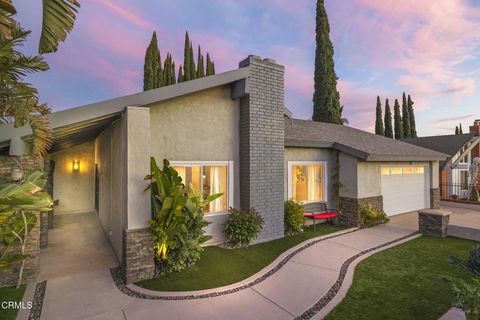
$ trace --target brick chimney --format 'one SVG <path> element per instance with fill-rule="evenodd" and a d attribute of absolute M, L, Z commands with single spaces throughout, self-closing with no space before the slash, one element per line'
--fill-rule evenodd
<path fill-rule="evenodd" d="M 480 136 L 480 119 L 476 119 L 478 120 L 475 120 L 473 125 L 469 127 L 470 131 L 470 133 L 476 135 L 476 136 Z M 472 154 L 471 152 L 472 159 L 476 157 L 480 157 L 480 142 L 479 145 L 478 145 L 472 149 Z"/>

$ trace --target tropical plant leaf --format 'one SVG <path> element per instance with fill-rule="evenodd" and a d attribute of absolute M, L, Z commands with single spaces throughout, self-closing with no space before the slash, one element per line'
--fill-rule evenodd
<path fill-rule="evenodd" d="M 58 48 L 58 43 L 65 40 L 68 34 L 73 28 L 80 4 L 75 0 L 43 0 L 43 14 L 42 29 L 39 46 L 39 52 L 44 53 L 55 52 Z"/>

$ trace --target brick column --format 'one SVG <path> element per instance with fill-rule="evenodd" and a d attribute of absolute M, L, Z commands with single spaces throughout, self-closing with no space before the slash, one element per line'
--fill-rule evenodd
<path fill-rule="evenodd" d="M 256 56 L 250 56 L 239 63 L 240 68 L 249 67 L 249 76 L 247 80 L 246 95 L 241 99 L 240 116 L 240 205 L 242 209 L 253 207 L 262 215 L 265 223 L 261 234 L 257 240 L 260 242 L 282 237 L 284 236 L 284 183 L 283 179 L 284 175 L 284 67 L 269 59 L 263 60 Z"/>

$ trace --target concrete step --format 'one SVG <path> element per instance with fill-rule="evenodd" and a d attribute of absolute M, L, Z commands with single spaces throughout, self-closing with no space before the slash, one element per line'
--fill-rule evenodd
<path fill-rule="evenodd" d="M 472 228 L 461 226 L 454 225 L 450 225 L 448 226 L 447 235 L 471 240 L 480 241 L 480 229 Z"/>

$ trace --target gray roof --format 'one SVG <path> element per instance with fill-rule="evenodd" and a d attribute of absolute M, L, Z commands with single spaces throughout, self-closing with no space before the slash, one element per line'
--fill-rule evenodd
<path fill-rule="evenodd" d="M 295 119 L 285 119 L 285 146 L 300 147 L 315 147 L 332 148 L 352 155 L 366 161 L 428 161 L 445 160 L 448 155 L 393 139 L 384 137 L 347 126 L 334 124 Z"/>
<path fill-rule="evenodd" d="M 242 95 L 245 90 L 245 84 L 240 82 L 248 77 L 248 67 L 231 71 L 169 86 L 112 99 L 52 113 L 47 116 L 53 129 L 54 143 L 49 152 L 53 152 L 94 139 L 100 133 L 113 121 L 119 118 L 126 107 L 131 106 L 148 106 L 154 103 L 212 88 L 235 83 L 240 85 L 232 87 L 232 95 Z M 20 138 L 29 143 L 32 138 L 31 128 L 27 125 L 20 128 L 14 128 L 12 124 L 0 124 L 0 152 L 7 152 L 11 139 Z"/>
<path fill-rule="evenodd" d="M 422 147 L 437 151 L 452 156 L 461 150 L 464 145 L 472 140 L 475 136 L 472 134 L 461 134 L 457 135 L 451 135 L 435 136 L 412 138 L 402 139 L 402 141 Z"/>

